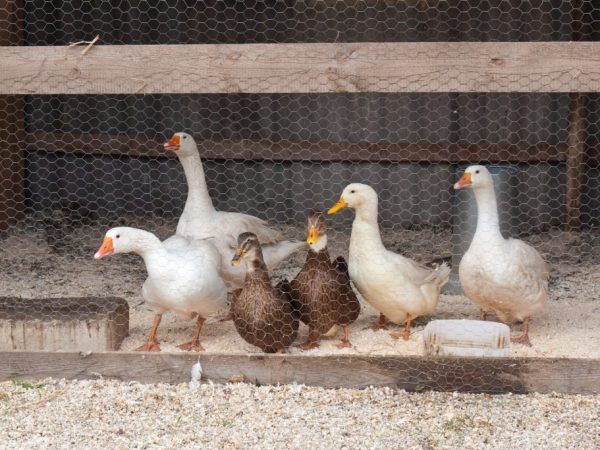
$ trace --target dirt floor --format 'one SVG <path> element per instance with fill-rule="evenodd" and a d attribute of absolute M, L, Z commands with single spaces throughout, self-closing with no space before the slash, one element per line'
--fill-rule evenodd
<path fill-rule="evenodd" d="M 10 230 L 1 235 L 0 274 L 1 295 L 31 297 L 87 296 L 123 296 L 131 305 L 130 336 L 123 343 L 122 350 L 132 350 L 145 340 L 152 322 L 152 313 L 144 304 L 141 295 L 141 286 L 146 276 L 142 260 L 137 255 L 117 255 L 97 261 L 92 258 L 107 228 L 118 225 L 143 226 L 152 223 L 153 230 L 163 239 L 175 228 L 175 222 L 136 217 L 105 225 L 67 226 L 55 221 L 46 226 L 40 221 L 32 221 L 26 226 Z M 537 248 L 551 265 L 550 299 L 542 314 L 534 318 L 530 330 L 533 347 L 512 346 L 513 356 L 600 357 L 600 232 L 592 230 L 584 233 L 549 232 L 524 238 Z M 388 332 L 371 330 L 378 314 L 365 304 L 361 316 L 351 327 L 351 347 L 340 351 L 336 347 L 337 339 L 324 339 L 319 349 L 309 350 L 313 354 L 344 353 L 422 355 L 422 329 L 429 319 L 478 318 L 478 308 L 465 297 L 458 295 L 442 295 L 438 307 L 432 316 L 418 319 L 408 342 L 391 339 Z M 425 263 L 441 258 L 449 259 L 452 252 L 450 231 L 424 229 L 420 230 L 387 230 L 383 232 L 384 243 L 390 248 Z M 208 319 L 203 331 L 202 342 L 207 352 L 246 353 L 259 351 L 238 337 L 232 322 L 219 322 L 218 317 Z M 159 330 L 159 338 L 163 351 L 178 351 L 176 345 L 189 339 L 193 331 L 193 322 L 183 322 L 173 314 L 166 314 Z M 280 267 L 273 275 L 274 281 L 283 278 L 292 279 L 304 262 L 305 252 L 300 252 Z M 330 255 L 347 255 L 349 231 L 329 231 Z M 289 238 L 303 239 L 304 233 L 301 227 L 280 226 Z M 306 338 L 307 329 L 302 325 L 297 343 Z M 513 332 L 518 334 L 519 326 L 513 325 Z M 293 347 L 291 353 L 301 352 Z"/>

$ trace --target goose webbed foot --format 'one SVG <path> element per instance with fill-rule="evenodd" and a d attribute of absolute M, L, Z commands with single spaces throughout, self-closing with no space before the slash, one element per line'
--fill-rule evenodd
<path fill-rule="evenodd" d="M 401 330 L 394 332 L 390 333 L 390 336 L 395 339 L 402 337 L 405 341 L 409 340 L 412 319 L 411 315 L 407 313 L 406 318 L 406 325 L 404 329 L 405 330 Z"/>
<path fill-rule="evenodd" d="M 162 350 L 161 349 L 158 342 L 156 341 L 149 341 L 137 348 L 133 351 L 140 352 L 159 352 Z"/>
<path fill-rule="evenodd" d="M 184 351 L 188 351 L 201 352 L 205 351 L 204 347 L 202 346 L 198 340 L 195 341 L 193 340 L 179 345 L 176 347 Z"/>
<path fill-rule="evenodd" d="M 523 323 L 522 333 L 519 337 L 511 338 L 511 342 L 518 344 L 521 344 L 526 346 L 531 347 L 532 345 L 529 339 L 528 332 L 530 318 L 526 318 Z"/>

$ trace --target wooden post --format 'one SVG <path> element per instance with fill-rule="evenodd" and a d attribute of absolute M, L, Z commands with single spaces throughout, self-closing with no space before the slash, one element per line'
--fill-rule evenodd
<path fill-rule="evenodd" d="M 0 231 L 23 217 L 24 195 L 24 151 L 25 143 L 24 110 L 25 104 L 23 96 L 12 95 L 0 96 Z M 23 40 L 21 17 L 23 12 L 21 1 L 0 0 L 0 23 L 5 24 L 0 29 L 0 46 L 21 45 Z"/>
<path fill-rule="evenodd" d="M 584 94 L 578 93 L 571 93 L 568 141 L 567 157 L 566 162 L 567 181 L 566 204 L 566 228 L 570 231 L 578 231 L 581 226 L 581 203 L 582 191 L 585 181 L 585 142 L 586 138 L 585 107 L 585 99 Z"/>

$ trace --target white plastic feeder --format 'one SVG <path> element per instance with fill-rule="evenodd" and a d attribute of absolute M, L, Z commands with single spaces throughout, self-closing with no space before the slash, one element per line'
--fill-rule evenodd
<path fill-rule="evenodd" d="M 432 356 L 490 357 L 510 357 L 510 328 L 504 324 L 490 321 L 468 320 L 434 320 L 427 324 L 424 331 L 425 354 Z"/>

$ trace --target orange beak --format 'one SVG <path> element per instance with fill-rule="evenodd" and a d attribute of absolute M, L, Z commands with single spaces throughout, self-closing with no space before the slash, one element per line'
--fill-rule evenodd
<path fill-rule="evenodd" d="M 238 248 L 235 253 L 234 256 L 231 261 L 231 265 L 234 266 L 238 266 L 241 262 L 242 258 L 244 255 L 245 254 L 242 248 Z"/>
<path fill-rule="evenodd" d="M 177 152 L 180 148 L 180 136 L 176 135 L 175 134 L 172 138 L 164 143 L 163 146 L 165 150 Z"/>
<path fill-rule="evenodd" d="M 349 206 L 348 205 L 342 196 L 338 201 L 334 206 L 329 209 L 327 213 L 331 215 Z"/>
<path fill-rule="evenodd" d="M 317 227 L 310 226 L 307 233 L 307 237 L 306 240 L 307 244 L 312 245 L 316 244 L 318 241 L 318 232 L 316 228 Z"/>
<path fill-rule="evenodd" d="M 113 243 L 112 238 L 108 237 L 104 237 L 102 244 L 98 251 L 95 253 L 94 258 L 96 259 L 100 259 L 106 256 L 108 256 L 114 253 Z"/>
<path fill-rule="evenodd" d="M 458 190 L 470 187 L 472 186 L 472 183 L 471 174 L 467 172 L 465 172 L 458 182 L 457 181 L 454 185 L 454 189 Z"/>

